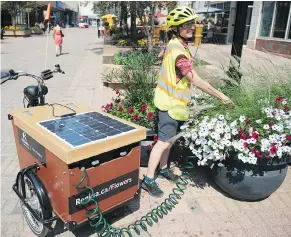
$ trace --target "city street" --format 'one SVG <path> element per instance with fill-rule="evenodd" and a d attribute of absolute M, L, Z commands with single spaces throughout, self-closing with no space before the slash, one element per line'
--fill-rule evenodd
<path fill-rule="evenodd" d="M 287 176 L 282 186 L 268 198 L 259 202 L 242 202 L 230 198 L 209 180 L 203 169 L 194 168 L 193 179 L 190 183 L 182 198 L 173 210 L 156 224 L 148 228 L 148 233 L 144 232 L 139 236 L 168 237 L 196 237 L 200 236 L 209 237 L 239 237 L 252 236 L 269 237 L 273 236 L 284 237 L 291 236 L 291 170 L 289 165 Z M 64 30 L 63 56 L 56 57 L 52 33 L 48 38 L 48 47 L 47 60 L 45 59 L 47 38 L 45 35 L 22 38 L 6 38 L 1 41 L 1 70 L 7 69 L 22 70 L 34 74 L 38 74 L 45 69 L 49 68 L 53 69 L 55 64 L 60 64 L 61 69 L 65 71 L 65 75 L 57 74 L 46 83 L 49 90 L 47 102 L 77 101 L 98 109 L 115 94 L 109 89 L 102 86 L 102 68 L 103 38 L 98 39 L 96 29 L 92 27 L 88 29 L 69 28 Z M 2 215 L 1 224 L 1 237 L 30 237 L 34 236 L 22 215 L 18 198 L 12 190 L 12 186 L 19 170 L 18 160 L 11 123 L 7 118 L 8 110 L 23 107 L 23 88 L 36 82 L 30 78 L 22 77 L 15 81 L 9 81 L 1 86 L 1 211 Z M 164 198 L 155 199 L 149 196 L 146 192 L 142 191 L 140 200 L 134 200 L 127 206 L 114 212 L 108 219 L 115 227 L 125 227 L 137 220 L 161 203 L 172 191 L 175 186 L 165 181 L 159 181 L 160 186 L 165 192 Z M 82 237 L 97 236 L 92 228 L 87 224 L 72 232 L 64 232 L 59 228 L 55 227 L 55 236 L 60 237 L 71 236 Z M 145 169 L 141 169 L 142 174 Z"/>

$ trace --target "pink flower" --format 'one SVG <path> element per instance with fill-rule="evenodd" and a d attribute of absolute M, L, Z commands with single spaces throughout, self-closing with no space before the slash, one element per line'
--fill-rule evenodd
<path fill-rule="evenodd" d="M 245 140 L 247 139 L 247 136 L 246 135 L 242 135 L 241 134 L 240 139 Z"/>
<path fill-rule="evenodd" d="M 120 99 L 115 99 L 115 103 L 119 103 L 120 101 Z"/>
<path fill-rule="evenodd" d="M 274 146 L 272 146 L 270 150 L 270 154 L 276 154 L 277 148 Z"/>
<path fill-rule="evenodd" d="M 258 139 L 259 135 L 259 133 L 258 132 L 254 132 L 253 131 L 252 136 L 254 139 Z"/>
<path fill-rule="evenodd" d="M 257 152 L 256 155 L 259 159 L 260 158 L 264 155 L 260 152 Z"/>
<path fill-rule="evenodd" d="M 147 149 L 151 149 L 153 147 L 151 145 L 147 145 Z"/>
<path fill-rule="evenodd" d="M 258 153 L 257 152 L 255 148 L 252 148 L 251 152 L 254 154 Z"/>
<path fill-rule="evenodd" d="M 243 144 L 244 148 L 248 148 L 249 146 L 247 142 L 244 142 Z"/>
<path fill-rule="evenodd" d="M 286 137 L 286 140 L 291 141 L 291 136 L 290 135 L 286 135 L 285 139 Z"/>
<path fill-rule="evenodd" d="M 246 120 L 246 125 L 250 125 L 250 120 Z"/>
<path fill-rule="evenodd" d="M 145 104 L 141 106 L 141 111 L 144 112 L 147 110 L 147 105 Z"/>
<path fill-rule="evenodd" d="M 119 94 L 119 90 L 116 90 L 116 94 Z"/>
<path fill-rule="evenodd" d="M 241 135 L 245 132 L 244 131 L 243 129 L 239 129 L 238 132 L 239 135 Z"/>
<path fill-rule="evenodd" d="M 158 140 L 158 136 L 154 136 L 154 142 L 157 142 Z"/>
<path fill-rule="evenodd" d="M 151 111 L 149 114 L 148 112 L 148 117 L 149 119 L 153 119 L 154 117 L 154 115 Z"/>
<path fill-rule="evenodd" d="M 120 105 L 118 108 L 119 111 L 122 111 L 123 109 L 122 105 L 121 107 Z"/>
<path fill-rule="evenodd" d="M 139 119 L 141 118 L 137 115 L 139 114 L 135 114 L 133 118 L 137 121 L 141 120 Z"/>
<path fill-rule="evenodd" d="M 129 108 L 128 111 L 129 115 L 130 114 L 134 113 L 134 109 L 133 108 Z"/>

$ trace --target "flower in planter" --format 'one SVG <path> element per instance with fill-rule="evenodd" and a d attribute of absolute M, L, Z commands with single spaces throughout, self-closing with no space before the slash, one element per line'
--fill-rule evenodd
<path fill-rule="evenodd" d="M 141 118 L 137 115 L 139 114 L 136 114 L 133 116 L 134 120 L 139 121 Z"/>
<path fill-rule="evenodd" d="M 144 112 L 147 110 L 147 105 L 145 104 L 141 106 L 141 111 Z"/>
<path fill-rule="evenodd" d="M 121 106 L 119 106 L 118 109 L 118 111 L 123 111 L 123 107 Z"/>
<path fill-rule="evenodd" d="M 147 115 L 149 119 L 153 119 L 154 118 L 154 114 L 151 112 L 149 113 L 147 114 L 149 115 Z"/>
<path fill-rule="evenodd" d="M 133 108 L 129 108 L 128 111 L 129 114 L 133 114 L 134 113 L 134 109 Z"/>
<path fill-rule="evenodd" d="M 210 165 L 215 162 L 220 162 L 226 159 L 237 159 L 245 163 L 256 164 L 259 162 L 279 160 L 290 156 L 291 148 L 291 117 L 289 112 L 283 110 L 280 106 L 276 108 L 276 104 L 281 103 L 283 107 L 282 101 L 286 100 L 288 105 L 288 100 L 283 97 L 277 97 L 275 106 L 271 106 L 263 107 L 260 121 L 256 119 L 248 118 L 242 115 L 234 120 L 230 117 L 229 119 L 222 115 L 202 116 L 196 123 L 188 121 L 182 128 L 185 132 L 184 137 L 186 141 L 184 145 L 187 145 L 198 160 L 198 165 Z M 238 125 L 237 119 L 241 122 Z"/>

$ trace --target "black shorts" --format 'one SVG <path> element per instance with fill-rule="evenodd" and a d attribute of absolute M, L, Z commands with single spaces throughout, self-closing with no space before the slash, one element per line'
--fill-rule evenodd
<path fill-rule="evenodd" d="M 184 121 L 178 121 L 174 119 L 169 116 L 168 111 L 164 111 L 158 110 L 158 140 L 165 142 L 175 136 L 176 136 L 179 131 L 180 133 L 180 128 L 184 123 Z"/>

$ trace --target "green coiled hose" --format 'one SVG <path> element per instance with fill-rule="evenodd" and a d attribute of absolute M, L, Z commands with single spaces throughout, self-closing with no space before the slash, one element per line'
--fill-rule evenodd
<path fill-rule="evenodd" d="M 184 193 L 184 190 L 187 188 L 188 182 L 187 180 L 190 178 L 190 173 L 186 170 L 194 167 L 192 162 L 188 160 L 195 157 L 187 157 L 187 161 L 183 168 L 181 177 L 179 181 L 177 181 L 176 186 L 173 191 L 165 201 L 151 211 L 145 215 L 139 220 L 125 228 L 115 228 L 108 223 L 103 216 L 98 206 L 98 202 L 94 198 L 94 193 L 93 189 L 89 186 L 80 186 L 87 177 L 87 173 L 85 168 L 80 169 L 84 172 L 83 176 L 76 186 L 78 190 L 88 189 L 91 194 L 88 199 L 81 201 L 81 205 L 87 205 L 91 203 L 96 205 L 93 209 L 86 209 L 86 216 L 90 221 L 90 226 L 94 228 L 99 236 L 104 237 L 117 237 L 127 236 L 132 237 L 132 231 L 135 231 L 140 236 L 140 231 L 139 227 L 145 231 L 147 231 L 147 225 L 152 226 L 154 222 L 158 222 L 159 218 L 161 218 L 174 208 L 178 201 Z"/>

